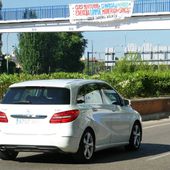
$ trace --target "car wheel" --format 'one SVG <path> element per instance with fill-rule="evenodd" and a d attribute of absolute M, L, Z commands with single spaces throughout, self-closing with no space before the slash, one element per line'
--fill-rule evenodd
<path fill-rule="evenodd" d="M 86 130 L 83 135 L 80 142 L 79 149 L 75 156 L 76 160 L 80 162 L 89 162 L 92 158 L 94 154 L 95 144 L 95 139 L 93 134 L 91 130 Z"/>
<path fill-rule="evenodd" d="M 14 151 L 4 150 L 6 151 L 0 151 L 0 158 L 4 160 L 15 160 L 16 156 L 17 158 L 18 152 Z"/>
<path fill-rule="evenodd" d="M 139 123 L 135 123 L 133 126 L 131 133 L 131 136 L 130 137 L 128 146 L 126 146 L 127 149 L 132 150 L 138 150 L 140 148 L 142 136 L 142 132 L 141 127 Z"/>

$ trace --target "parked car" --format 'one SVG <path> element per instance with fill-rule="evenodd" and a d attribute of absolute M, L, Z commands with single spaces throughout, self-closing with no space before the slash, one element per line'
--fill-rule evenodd
<path fill-rule="evenodd" d="M 97 80 L 67 79 L 63 79 L 59 80 L 40 80 L 28 81 L 14 84 L 10 86 L 0 105 L 0 159 L 11 160 L 16 159 L 18 152 L 32 152 L 36 151 L 49 152 L 56 152 L 69 153 L 76 157 L 79 160 L 86 162 L 92 159 L 95 152 L 104 149 L 122 145 L 131 150 L 137 150 L 140 146 L 142 138 L 142 129 L 141 118 L 138 112 L 132 109 L 129 100 L 122 98 L 110 85 L 103 81 Z"/>

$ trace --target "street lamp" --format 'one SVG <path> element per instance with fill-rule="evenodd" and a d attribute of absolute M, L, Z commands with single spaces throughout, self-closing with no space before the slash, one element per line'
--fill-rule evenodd
<path fill-rule="evenodd" d="M 11 58 L 11 56 L 10 55 L 6 55 L 5 58 L 6 62 L 7 74 L 9 73 L 9 61 Z"/>
<path fill-rule="evenodd" d="M 2 60 L 3 60 L 2 56 L 0 56 L 0 73 L 2 69 L 1 68 L 2 64 Z"/>
<path fill-rule="evenodd" d="M 2 56 L 0 56 L 0 68 L 2 65 L 2 60 L 3 60 Z"/>

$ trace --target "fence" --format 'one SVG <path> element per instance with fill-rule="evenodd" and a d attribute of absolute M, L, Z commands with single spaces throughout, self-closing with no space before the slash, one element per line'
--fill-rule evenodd
<path fill-rule="evenodd" d="M 47 18 L 45 19 L 62 18 L 68 18 L 69 16 L 69 6 L 67 5 L 59 5 L 55 6 L 46 6 L 40 7 L 14 8 L 2 8 L 1 10 L 0 19 L 5 21 L 12 20 L 30 19 L 37 18 L 35 19 L 40 19 Z M 135 0 L 133 14 L 150 13 L 161 13 L 170 12 L 170 0 Z"/>

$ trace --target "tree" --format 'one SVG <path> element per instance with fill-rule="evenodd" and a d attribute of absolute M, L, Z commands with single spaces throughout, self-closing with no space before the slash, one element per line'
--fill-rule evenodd
<path fill-rule="evenodd" d="M 86 40 L 83 37 L 81 33 L 20 33 L 18 37 L 19 37 L 19 47 L 17 50 L 17 57 L 19 62 L 22 67 L 23 71 L 29 73 L 33 74 L 46 73 L 58 71 L 73 72 L 78 72 L 83 70 L 83 65 L 80 61 L 80 59 L 85 49 L 86 44 Z"/>
<path fill-rule="evenodd" d="M 84 68 L 84 64 L 80 60 L 84 52 L 86 45 L 86 41 L 83 37 L 81 33 L 57 33 L 58 37 L 59 35 L 59 40 L 58 49 L 57 47 L 55 53 L 56 59 L 56 66 L 57 70 L 61 71 L 72 72 L 78 72 L 83 70 Z"/>
<path fill-rule="evenodd" d="M 150 65 L 149 62 L 143 62 L 143 61 L 141 57 L 138 53 L 131 53 L 127 54 L 118 61 L 117 61 L 115 66 L 113 70 L 114 71 L 116 71 L 120 73 L 127 73 L 125 72 L 132 73 L 140 70 L 144 71 L 143 70 L 147 71 L 145 70 L 152 70 L 154 69 L 153 65 Z"/>

